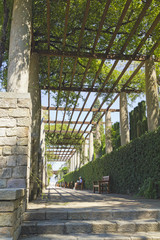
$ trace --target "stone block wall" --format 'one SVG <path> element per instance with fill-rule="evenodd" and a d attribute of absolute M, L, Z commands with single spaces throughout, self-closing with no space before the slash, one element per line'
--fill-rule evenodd
<path fill-rule="evenodd" d="M 0 189 L 0 239 L 13 240 L 17 240 L 21 232 L 21 230 L 22 216 L 25 210 L 25 190 L 23 189 Z"/>
<path fill-rule="evenodd" d="M 0 96 L 0 189 L 5 188 L 29 188 L 30 152 L 30 138 L 31 132 L 30 134 L 31 114 L 31 105 L 30 94 L 11 93 L 7 92 L 3 93 L 1 91 Z"/>

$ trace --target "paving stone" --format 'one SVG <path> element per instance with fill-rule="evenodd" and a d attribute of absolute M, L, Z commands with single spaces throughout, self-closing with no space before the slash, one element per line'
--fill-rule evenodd
<path fill-rule="evenodd" d="M 68 213 L 66 212 L 57 212 L 53 211 L 55 212 L 49 211 L 47 211 L 46 214 L 46 219 L 49 220 L 67 220 L 68 216 Z"/>
<path fill-rule="evenodd" d="M 117 221 L 117 230 L 118 232 L 122 232 L 126 233 L 126 232 L 130 233 L 134 233 L 136 230 L 136 226 L 134 222 L 128 221 Z"/>
<path fill-rule="evenodd" d="M 91 233 L 92 231 L 92 223 L 90 223 L 79 221 L 68 221 L 70 222 L 66 222 L 65 225 L 65 231 L 67 232 L 64 232 L 68 234 L 75 233 Z"/>
<path fill-rule="evenodd" d="M 40 234 L 63 234 L 65 230 L 64 225 L 64 223 L 63 222 L 59 223 L 55 222 L 53 225 L 53 222 L 46 221 L 44 222 L 38 222 L 37 225 L 37 233 Z"/>
<path fill-rule="evenodd" d="M 21 235 L 27 235 L 34 234 L 38 234 L 37 226 L 36 222 L 31 222 L 33 223 L 29 222 L 26 222 L 22 224 L 21 231 Z"/>
<path fill-rule="evenodd" d="M 146 221 L 144 220 L 140 222 L 138 220 L 136 223 L 136 231 L 141 232 L 157 231 L 159 230 L 159 226 L 157 221 L 152 220 Z"/>
<path fill-rule="evenodd" d="M 98 234 L 103 233 L 116 232 L 117 230 L 117 226 L 116 222 L 108 221 L 94 221 L 96 222 L 92 222 L 92 232 Z"/>
<path fill-rule="evenodd" d="M 39 220 L 45 220 L 46 219 L 46 215 L 45 217 L 46 214 L 45 211 L 37 212 L 38 211 L 34 212 L 36 211 L 32 212 L 25 212 L 23 215 L 23 221 Z"/>

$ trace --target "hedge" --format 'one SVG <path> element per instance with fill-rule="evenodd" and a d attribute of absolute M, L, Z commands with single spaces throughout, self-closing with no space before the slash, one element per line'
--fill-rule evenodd
<path fill-rule="evenodd" d="M 67 174 L 63 177 L 65 182 L 75 181 L 81 176 L 85 181 L 85 189 L 92 189 L 92 182 L 96 180 L 101 180 L 102 176 L 109 175 L 111 178 L 110 191 L 113 193 L 129 194 L 133 194 L 138 193 L 141 187 L 145 184 L 147 179 L 152 179 L 153 182 L 160 182 L 160 128 L 153 132 L 147 133 L 126 145 L 121 147 L 113 152 L 95 160 L 85 165 L 78 170 Z"/>

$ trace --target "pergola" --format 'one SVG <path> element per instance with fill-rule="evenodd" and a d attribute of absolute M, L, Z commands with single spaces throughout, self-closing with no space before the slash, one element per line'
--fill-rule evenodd
<path fill-rule="evenodd" d="M 150 0 L 137 2 L 133 0 L 119 1 L 111 0 L 104 1 L 96 0 L 92 1 L 88 0 L 78 1 L 69 0 L 65 1 L 26 1 L 22 5 L 16 0 L 13 7 L 13 19 L 11 29 L 8 75 L 8 92 L 30 92 L 32 101 L 32 120 L 34 117 L 34 113 L 41 107 L 45 112 L 45 117 L 43 122 L 45 125 L 45 133 L 50 136 L 55 140 L 48 144 L 46 153 L 54 155 L 53 161 L 65 161 L 70 160 L 75 153 L 76 149 L 76 145 L 86 144 L 86 140 L 90 139 L 90 149 L 93 144 L 93 128 L 98 132 L 99 124 L 105 124 L 106 129 L 111 125 L 110 112 L 120 112 L 121 136 L 121 144 L 126 144 L 129 140 L 128 132 L 127 101 L 126 94 L 134 93 L 138 94 L 145 91 L 142 82 L 152 78 L 150 71 L 155 62 L 159 62 L 159 47 L 160 40 L 159 31 L 160 23 L 159 2 L 156 0 Z M 40 91 L 47 94 L 49 102 L 42 107 L 40 103 Z M 146 92 L 150 100 L 154 95 L 147 82 L 146 85 Z M 113 109 L 112 105 L 120 97 L 120 105 L 119 109 Z M 111 151 L 110 135 L 106 141 L 107 152 Z M 154 104 L 148 100 L 147 109 L 152 108 Z M 106 138 L 110 133 L 106 130 Z M 96 105 L 98 100 L 100 100 L 99 106 Z M 143 68 L 145 62 L 147 67 Z M 105 121 L 101 119 L 105 116 Z"/>
<path fill-rule="evenodd" d="M 132 83 L 136 75 L 142 68 L 146 60 L 155 54 L 160 42 L 160 38 L 156 33 L 160 25 L 160 13 L 152 14 L 158 8 L 158 2 L 150 0 L 142 1 L 137 10 L 133 0 L 121 1 L 115 9 L 115 1 L 110 0 L 106 1 L 92 1 L 88 0 L 82 1 L 52 1 L 48 0 L 39 2 L 33 0 L 32 53 L 37 53 L 40 57 L 40 88 L 48 93 L 48 102 L 47 106 L 42 106 L 42 109 L 48 111 L 48 119 L 44 119 L 44 123 L 48 125 L 47 133 L 63 134 L 64 139 L 57 141 L 56 147 L 49 149 L 47 153 L 54 154 L 55 160 L 64 161 L 69 160 L 75 152 L 74 145 L 77 143 L 72 140 L 73 134 L 78 134 L 77 138 L 87 139 L 94 125 L 98 124 L 107 111 L 119 111 L 119 109 L 110 109 L 122 92 L 128 93 L 141 93 L 143 89 L 133 86 Z M 100 105 L 96 110 L 94 107 L 96 100 L 103 96 Z M 119 74 L 114 78 L 114 72 L 120 67 Z M 95 117 L 101 111 L 98 121 L 94 122 Z M 104 74 L 104 68 L 109 65 L 108 72 Z M 72 120 L 75 112 L 79 112 L 75 120 Z M 132 73 L 127 72 L 132 65 Z M 160 60 L 158 57 L 154 57 L 155 62 Z M 81 96 L 85 97 L 83 101 L 79 101 Z M 52 98 L 53 94 L 56 99 L 56 104 Z M 136 60 L 135 68 L 133 70 L 133 64 Z M 50 118 L 54 111 L 54 119 Z M 103 107 L 107 101 L 107 108 Z M 69 119 L 67 114 L 69 111 L 70 114 Z M 64 131 L 64 125 L 68 126 Z M 64 141 L 66 135 L 67 143 Z M 54 128 L 50 127 L 54 124 Z M 59 124 L 59 129 L 56 128 Z M 63 101 L 60 101 L 61 97 Z M 74 102 L 70 102 L 74 99 Z"/>

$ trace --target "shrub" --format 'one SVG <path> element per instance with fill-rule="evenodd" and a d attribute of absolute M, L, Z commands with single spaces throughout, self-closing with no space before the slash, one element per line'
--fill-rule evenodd
<path fill-rule="evenodd" d="M 114 193 L 119 193 L 126 194 L 130 193 L 133 194 L 137 194 L 142 187 L 149 178 L 156 182 L 160 182 L 160 128 L 153 132 L 146 133 L 142 136 L 134 140 L 128 144 L 116 150 L 109 154 L 103 156 L 85 165 L 81 168 L 64 176 L 65 182 L 76 181 L 80 175 L 85 181 L 85 185 L 86 189 L 92 189 L 92 181 L 99 180 L 103 177 L 101 176 L 110 175 L 111 178 L 110 191 Z M 157 190 L 155 196 L 154 190 L 151 197 L 157 197 Z M 147 196 L 145 193 L 145 197 Z"/>

